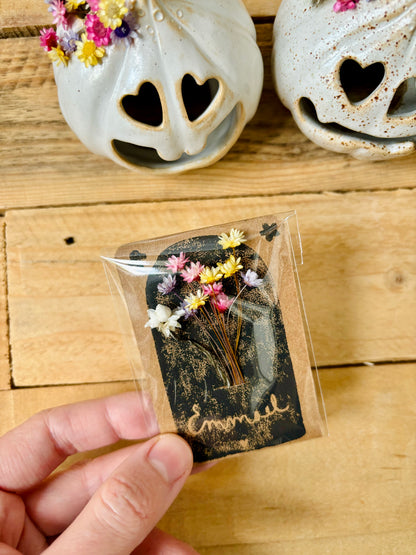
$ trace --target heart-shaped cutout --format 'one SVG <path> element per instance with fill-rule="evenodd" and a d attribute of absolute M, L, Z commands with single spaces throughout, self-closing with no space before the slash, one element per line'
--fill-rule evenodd
<path fill-rule="evenodd" d="M 146 82 L 141 85 L 137 95 L 127 95 L 123 97 L 122 102 L 123 108 L 127 115 L 136 121 L 153 127 L 156 127 L 161 125 L 163 121 L 163 110 L 159 94 L 155 86 L 151 82 Z"/>
<path fill-rule="evenodd" d="M 193 76 L 187 73 L 183 78 L 181 88 L 183 101 L 188 118 L 192 122 L 198 119 L 208 108 L 213 101 L 219 89 L 219 83 L 217 79 L 211 78 L 206 81 L 201 85 L 198 84 Z"/>
<path fill-rule="evenodd" d="M 341 84 L 349 100 L 352 104 L 356 104 L 367 98 L 377 89 L 384 78 L 385 72 L 384 66 L 381 62 L 377 62 L 363 68 L 357 61 L 350 59 L 346 59 L 342 64 L 340 68 L 340 78 Z"/>

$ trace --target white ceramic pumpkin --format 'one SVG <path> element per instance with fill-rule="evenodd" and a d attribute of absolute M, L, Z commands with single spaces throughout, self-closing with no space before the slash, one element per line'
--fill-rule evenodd
<path fill-rule="evenodd" d="M 416 33 L 416 0 L 360 0 L 354 9 L 336 13 L 333 9 L 334 0 L 296 0 L 283 0 L 276 19 L 274 30 L 273 68 L 276 90 L 284 105 L 290 109 L 297 124 L 305 135 L 322 147 L 339 152 L 349 153 L 358 158 L 380 159 L 405 155 L 414 152 L 416 141 Z"/>
<path fill-rule="evenodd" d="M 236 141 L 248 120 L 252 118 L 257 108 L 263 84 L 263 63 L 257 43 L 254 24 L 241 0 L 138 0 L 125 4 L 132 6 L 138 25 L 134 39 L 111 44 L 105 48 L 105 54 L 97 65 L 86 67 L 73 53 L 66 66 L 54 64 L 54 71 L 62 113 L 73 131 L 89 149 L 129 168 L 143 167 L 166 172 L 177 172 L 200 167 L 213 163 L 225 154 Z"/>

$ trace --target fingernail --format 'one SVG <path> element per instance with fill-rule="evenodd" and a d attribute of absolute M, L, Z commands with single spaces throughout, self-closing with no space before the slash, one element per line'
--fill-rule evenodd
<path fill-rule="evenodd" d="M 150 450 L 148 454 L 148 459 L 153 468 L 157 471 L 164 481 L 170 484 L 177 480 L 186 473 L 190 473 L 192 466 L 192 453 L 189 447 L 184 440 L 179 437 L 172 434 L 167 434 L 160 437 Z"/>

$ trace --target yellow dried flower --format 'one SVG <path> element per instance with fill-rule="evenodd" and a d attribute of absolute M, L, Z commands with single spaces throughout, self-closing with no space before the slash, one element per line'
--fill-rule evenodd
<path fill-rule="evenodd" d="M 58 47 L 53 47 L 48 53 L 49 58 L 54 62 L 56 62 L 58 66 L 62 63 L 67 67 L 69 58 L 62 49 L 60 45 L 56 46 Z"/>
<path fill-rule="evenodd" d="M 242 258 L 238 257 L 237 260 L 232 254 L 227 261 L 222 264 L 218 264 L 220 270 L 223 274 L 225 278 L 227 278 L 233 275 L 239 270 L 243 269 L 243 267 L 240 263 Z"/>
<path fill-rule="evenodd" d="M 205 284 L 209 284 L 215 282 L 219 280 L 223 277 L 223 275 L 219 267 L 218 266 L 216 267 L 205 267 L 199 275 L 200 282 Z"/>
<path fill-rule="evenodd" d="M 97 47 L 95 43 L 91 40 L 88 40 L 85 32 L 81 37 L 82 41 L 76 41 L 77 49 L 75 53 L 80 60 L 84 63 L 86 67 L 93 66 L 97 65 L 99 59 L 103 57 L 105 53 L 105 49 L 102 47 Z"/>
<path fill-rule="evenodd" d="M 204 294 L 202 290 L 198 290 L 196 294 L 191 294 L 184 298 L 185 303 L 185 308 L 188 310 L 195 310 L 202 306 L 206 304 L 204 303 L 208 300 L 209 296 Z"/>
<path fill-rule="evenodd" d="M 234 228 L 232 228 L 229 234 L 223 233 L 220 234 L 218 243 L 222 246 L 224 250 L 228 248 L 234 248 L 240 245 L 246 241 L 244 234 L 245 233 Z"/>
<path fill-rule="evenodd" d="M 97 14 L 100 20 L 105 27 L 113 29 L 113 30 L 121 26 L 123 17 L 128 11 L 124 0 L 101 0 L 99 3 L 99 9 Z"/>
<path fill-rule="evenodd" d="M 65 5 L 65 6 L 69 12 L 70 11 L 78 9 L 81 6 L 79 5 L 85 4 L 85 0 L 66 0 Z"/>

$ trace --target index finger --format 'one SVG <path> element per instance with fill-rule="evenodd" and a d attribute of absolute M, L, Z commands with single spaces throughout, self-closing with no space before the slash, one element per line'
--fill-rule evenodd
<path fill-rule="evenodd" d="M 112 444 L 121 439 L 133 440 L 151 437 L 159 433 L 156 417 L 149 396 L 142 392 L 129 392 L 118 395 L 59 407 L 40 412 L 21 425 L 0 438 L 0 488 L 7 491 L 21 492 L 31 488 L 43 480 L 70 455 Z"/>

